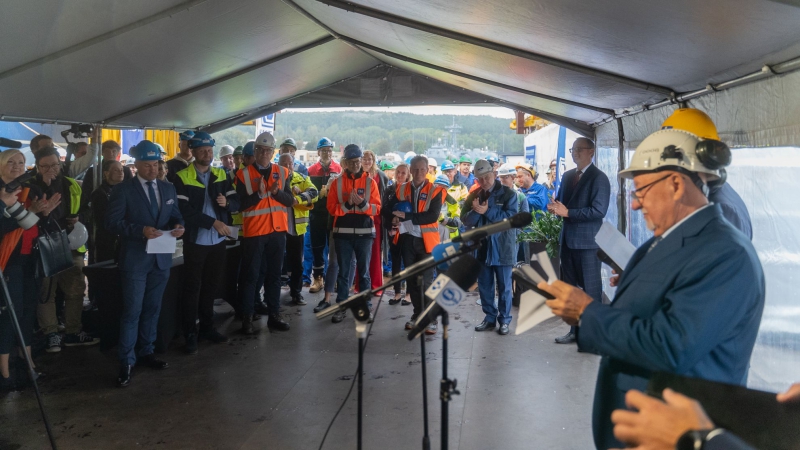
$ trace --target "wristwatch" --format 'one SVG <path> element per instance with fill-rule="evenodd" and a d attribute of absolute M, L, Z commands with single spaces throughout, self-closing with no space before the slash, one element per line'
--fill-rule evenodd
<path fill-rule="evenodd" d="M 680 437 L 676 445 L 676 450 L 702 450 L 710 434 L 714 433 L 714 436 L 721 433 L 722 429 L 715 429 L 713 430 L 689 430 Z"/>

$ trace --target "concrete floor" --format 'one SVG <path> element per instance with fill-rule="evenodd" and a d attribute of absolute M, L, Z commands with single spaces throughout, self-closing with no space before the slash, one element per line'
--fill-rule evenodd
<path fill-rule="evenodd" d="M 293 330 L 286 333 L 269 333 L 262 318 L 260 334 L 251 338 L 238 334 L 239 323 L 227 317 L 219 325 L 232 339 L 229 344 L 215 345 L 201 342 L 199 355 L 183 355 L 179 338 L 163 358 L 171 364 L 166 371 L 135 370 L 132 386 L 122 390 L 114 386 L 118 366 L 115 350 L 100 352 L 96 347 L 72 348 L 36 358 L 45 375 L 40 384 L 60 449 L 317 449 L 330 421 L 347 392 L 357 365 L 357 342 L 351 317 L 339 325 L 316 320 L 311 309 L 322 296 L 306 294 L 307 307 L 285 306 Z M 483 317 L 472 293 L 451 319 L 449 370 L 461 392 L 450 404 L 450 449 L 592 449 L 590 417 L 598 357 L 577 352 L 575 345 L 555 345 L 552 339 L 568 330 L 559 320 L 553 318 L 521 336 L 473 331 Z M 365 357 L 364 406 L 364 449 L 420 449 L 423 430 L 419 341 L 408 342 L 402 327 L 411 314 L 411 306 L 390 306 L 384 301 L 378 312 Z M 39 449 L 49 448 L 33 392 L 29 389 L 0 397 L 0 449 Z M 441 374 L 441 332 L 426 340 L 431 448 L 439 448 L 440 420 L 438 381 Z M 355 389 L 325 442 L 324 449 L 354 449 L 356 445 L 356 400 Z"/>

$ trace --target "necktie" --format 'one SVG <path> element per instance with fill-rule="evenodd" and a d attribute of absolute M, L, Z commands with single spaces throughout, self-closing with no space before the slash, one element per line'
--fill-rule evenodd
<path fill-rule="evenodd" d="M 153 217 L 157 219 L 159 214 L 159 207 L 154 188 L 153 186 L 154 182 L 152 181 L 145 182 L 148 186 L 148 192 L 150 203 L 150 210 Z"/>
<path fill-rule="evenodd" d="M 578 170 L 572 184 L 573 189 L 576 185 L 577 185 L 582 175 L 582 171 Z"/>
<path fill-rule="evenodd" d="M 651 244 L 647 252 L 648 253 L 654 249 L 663 238 L 664 237 L 660 236 L 656 238 L 655 239 Z"/>

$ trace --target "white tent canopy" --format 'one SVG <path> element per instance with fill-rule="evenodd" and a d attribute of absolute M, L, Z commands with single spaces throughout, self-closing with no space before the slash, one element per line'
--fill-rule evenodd
<path fill-rule="evenodd" d="M 764 119 L 748 123 L 748 146 L 797 142 L 800 114 L 793 114 L 797 101 L 780 101 L 780 96 L 798 92 L 798 76 L 781 75 L 800 66 L 800 8 L 791 1 L 749 0 L 680 0 L 664 3 L 623 0 L 600 2 L 579 1 L 435 0 L 359 0 L 353 3 L 336 0 L 137 0 L 62 0 L 58 2 L 4 0 L 0 31 L 0 116 L 5 120 L 87 122 L 112 127 L 196 128 L 217 130 L 284 107 L 403 106 L 426 104 L 498 104 L 540 115 L 588 136 L 602 123 L 646 109 L 694 98 L 734 135 L 742 117 Z M 734 95 L 702 96 L 746 81 L 758 85 Z M 767 122 L 779 116 L 784 139 L 774 141 Z M 624 121 L 625 133 L 635 133 L 638 115 Z M 747 112 L 755 96 L 765 100 L 762 110 Z M 730 100 L 737 114 L 733 115 L 719 100 Z"/>

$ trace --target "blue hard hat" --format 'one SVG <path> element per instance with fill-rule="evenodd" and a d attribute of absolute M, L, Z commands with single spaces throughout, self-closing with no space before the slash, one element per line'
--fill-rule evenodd
<path fill-rule="evenodd" d="M 355 144 L 348 144 L 344 150 L 343 159 L 350 159 L 362 157 L 363 153 L 359 146 Z"/>
<path fill-rule="evenodd" d="M 207 146 L 213 147 L 215 144 L 215 140 L 207 132 L 197 131 L 188 141 L 188 147 L 192 149 Z"/>
<path fill-rule="evenodd" d="M 443 175 L 438 175 L 440 176 L 437 176 L 434 182 L 434 184 L 445 186 L 446 188 L 450 188 L 451 185 L 448 177 Z"/>
<path fill-rule="evenodd" d="M 161 151 L 158 145 L 148 140 L 143 140 L 131 149 L 132 155 L 137 161 L 149 161 L 162 160 Z"/>
<path fill-rule="evenodd" d="M 333 142 L 326 137 L 324 137 L 319 140 L 316 148 L 319 149 L 323 147 L 333 147 Z"/>
<path fill-rule="evenodd" d="M 243 157 L 244 156 L 254 156 L 254 145 L 255 145 L 254 141 L 248 141 L 244 146 L 242 150 Z"/>
<path fill-rule="evenodd" d="M 195 135 L 194 131 L 190 130 L 185 130 L 187 131 L 182 132 L 179 134 L 180 140 L 184 141 L 188 141 L 189 140 Z"/>
<path fill-rule="evenodd" d="M 445 160 L 441 165 L 440 169 L 443 171 L 448 170 L 455 169 L 455 168 L 454 164 L 450 161 L 449 160 Z"/>
<path fill-rule="evenodd" d="M 490 155 L 485 158 L 485 159 L 490 162 L 494 163 L 498 163 L 500 162 L 498 157 L 494 155 Z"/>
<path fill-rule="evenodd" d="M 406 213 L 412 213 L 413 209 L 411 203 L 407 201 L 403 201 L 395 204 L 393 208 L 393 211 L 398 211 Z"/>

